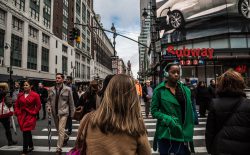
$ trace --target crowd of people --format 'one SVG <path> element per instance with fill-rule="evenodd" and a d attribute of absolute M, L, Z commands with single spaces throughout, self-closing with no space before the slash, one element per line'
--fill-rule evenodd
<path fill-rule="evenodd" d="M 169 63 L 164 69 L 164 74 L 165 80 L 153 89 L 148 79 L 142 87 L 139 80 L 135 80 L 129 76 L 121 74 L 117 75 L 108 75 L 104 80 L 101 87 L 97 80 L 91 81 L 87 89 L 80 86 L 77 88 L 73 83 L 73 79 L 69 76 L 65 78 L 63 74 L 57 72 L 55 85 L 47 90 L 44 87 L 43 83 L 39 83 L 39 89 L 33 92 L 31 81 L 26 80 L 22 90 L 18 82 L 15 83 L 15 89 L 11 97 L 7 83 L 0 83 L 0 101 L 6 105 L 10 112 L 0 113 L 0 120 L 4 127 L 6 136 L 8 141 L 8 145 L 14 145 L 18 142 L 13 140 L 10 128 L 10 118 L 14 114 L 17 118 L 20 129 L 23 134 L 23 155 L 33 151 L 34 147 L 32 136 L 32 131 L 36 126 L 36 122 L 39 118 L 39 112 L 42 106 L 43 112 L 43 120 L 48 116 L 52 116 L 58 135 L 56 154 L 61 155 L 63 146 L 66 146 L 72 131 L 72 120 L 76 116 L 76 111 L 80 106 L 81 119 L 74 148 L 70 152 L 72 153 L 77 152 L 81 154 L 104 155 L 120 154 L 139 155 L 151 155 L 151 148 L 147 136 L 147 130 L 144 123 L 141 111 L 142 99 L 145 105 L 145 114 L 146 118 L 150 118 L 150 111 L 153 118 L 157 119 L 156 130 L 152 148 L 159 151 L 160 155 L 167 155 L 171 154 L 182 155 L 188 155 L 194 152 L 193 133 L 194 135 L 194 126 L 199 124 L 196 105 L 199 105 L 199 117 L 208 117 L 205 136 L 207 150 L 211 155 L 226 154 L 236 155 L 239 154 L 248 154 L 247 150 L 250 145 L 249 137 L 250 131 L 250 104 L 244 92 L 245 86 L 244 80 L 240 74 L 232 69 L 228 70 L 217 79 L 212 79 L 208 88 L 205 81 L 199 81 L 197 86 L 191 84 L 190 79 L 185 77 L 185 82 L 180 82 L 180 66 L 176 63 Z M 11 113 L 11 107 L 15 107 L 13 113 Z"/>

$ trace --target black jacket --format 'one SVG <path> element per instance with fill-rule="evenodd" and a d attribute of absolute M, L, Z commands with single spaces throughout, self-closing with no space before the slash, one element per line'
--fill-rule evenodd
<path fill-rule="evenodd" d="M 219 154 L 228 155 L 244 155 L 249 154 L 250 144 L 250 101 L 244 97 L 221 97 L 216 99 L 213 99 L 211 104 L 210 109 L 207 120 L 206 131 L 205 135 L 206 139 L 206 143 L 207 151 L 213 155 L 221 155 Z"/>

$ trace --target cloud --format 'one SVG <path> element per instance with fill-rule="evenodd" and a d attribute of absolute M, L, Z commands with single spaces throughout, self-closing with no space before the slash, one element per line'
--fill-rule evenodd
<path fill-rule="evenodd" d="M 140 33 L 140 1 L 134 0 L 94 0 L 94 9 L 95 13 L 100 14 L 101 18 L 101 22 L 103 23 L 105 29 L 111 30 L 110 29 L 113 23 L 114 23 L 116 28 L 117 33 L 119 33 L 126 36 L 131 38 L 137 41 Z M 119 57 L 123 59 L 126 65 L 128 60 L 132 61 L 131 62 L 131 66 L 133 74 L 135 78 L 137 77 L 137 73 L 139 69 L 139 58 L 138 43 L 132 41 L 124 38 L 120 36 L 116 36 L 116 50 Z M 111 38 L 112 38 L 112 34 L 106 34 Z M 113 43 L 113 38 L 112 41 Z"/>

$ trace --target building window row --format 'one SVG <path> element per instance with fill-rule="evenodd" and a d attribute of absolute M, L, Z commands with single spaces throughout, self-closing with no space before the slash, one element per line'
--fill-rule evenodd
<path fill-rule="evenodd" d="M 23 21 L 13 16 L 12 21 L 12 28 L 17 31 L 22 32 L 23 30 Z"/>
<path fill-rule="evenodd" d="M 21 67 L 22 55 L 22 38 L 12 34 L 11 43 L 11 62 L 10 62 L 12 66 L 14 66 Z"/>
<path fill-rule="evenodd" d="M 42 46 L 42 50 L 41 65 L 41 70 L 47 72 L 49 72 L 49 49 L 47 49 L 43 47 Z"/>
<path fill-rule="evenodd" d="M 5 25 L 5 18 L 6 12 L 0 9 L 0 24 Z"/>
<path fill-rule="evenodd" d="M 23 11 L 25 10 L 25 0 L 13 0 L 13 3 L 15 7 Z"/>
<path fill-rule="evenodd" d="M 68 61 L 67 57 L 63 56 L 62 57 L 62 72 L 63 74 L 67 74 L 67 73 L 68 69 L 67 71 L 68 65 Z"/>
<path fill-rule="evenodd" d="M 40 7 L 40 0 L 37 0 L 33 1 L 35 0 L 30 0 L 30 14 L 31 18 L 35 19 L 35 20 L 39 21 L 39 17 Z"/>
<path fill-rule="evenodd" d="M 47 45 L 49 45 L 50 39 L 51 38 L 47 35 L 43 33 L 42 36 L 42 42 Z"/>
<path fill-rule="evenodd" d="M 28 51 L 27 64 L 27 68 L 30 69 L 36 70 L 37 68 L 37 46 L 38 48 L 37 44 L 33 43 L 29 41 L 28 44 Z"/>
<path fill-rule="evenodd" d="M 35 39 L 38 39 L 38 30 L 31 26 L 29 26 L 29 37 L 31 37 Z"/>

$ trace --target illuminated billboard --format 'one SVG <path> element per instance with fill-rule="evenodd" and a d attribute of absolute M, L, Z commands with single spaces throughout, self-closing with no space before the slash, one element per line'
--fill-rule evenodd
<path fill-rule="evenodd" d="M 170 42 L 180 41 L 198 38 L 215 35 L 234 32 L 244 32 L 242 33 L 250 32 L 250 4 L 249 0 L 166 0 L 164 4 L 157 9 L 157 17 L 166 17 L 165 19 L 167 24 L 165 27 L 165 32 L 170 35 Z"/>

